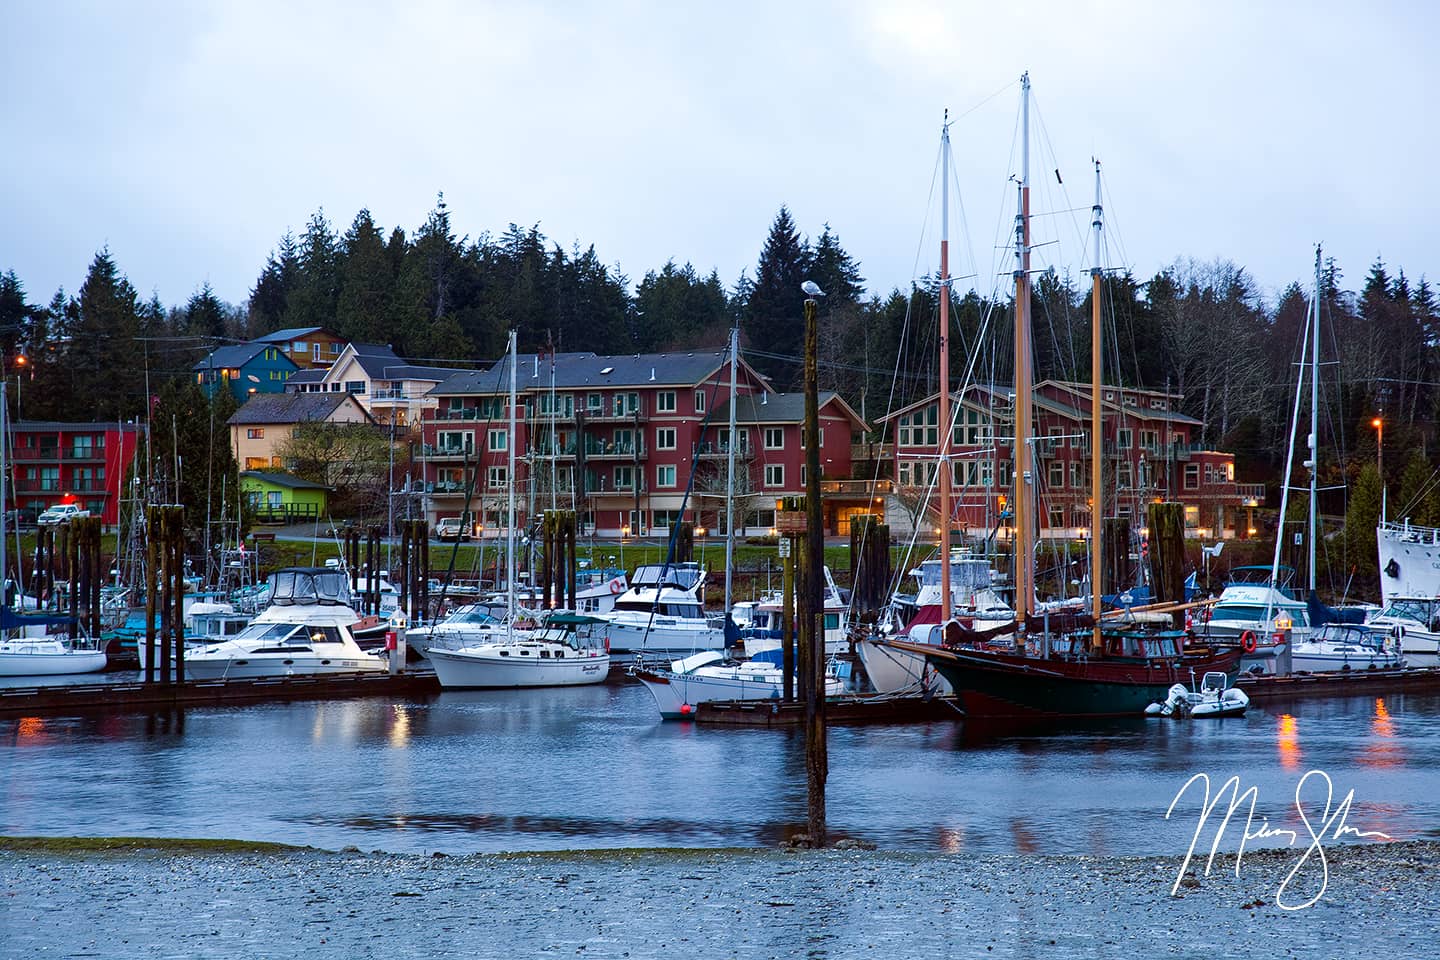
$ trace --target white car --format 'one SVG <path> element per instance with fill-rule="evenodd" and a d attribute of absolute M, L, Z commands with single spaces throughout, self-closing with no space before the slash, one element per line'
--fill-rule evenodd
<path fill-rule="evenodd" d="M 43 511 L 36 520 L 37 524 L 42 526 L 59 524 L 76 518 L 89 516 L 90 512 L 75 503 L 54 505 Z"/>
<path fill-rule="evenodd" d="M 433 534 L 438 540 L 467 541 L 471 539 L 470 531 L 463 524 L 461 519 L 456 516 L 438 519 L 433 529 Z"/>

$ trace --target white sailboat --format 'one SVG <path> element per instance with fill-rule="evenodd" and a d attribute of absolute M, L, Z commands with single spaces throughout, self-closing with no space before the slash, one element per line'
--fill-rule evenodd
<path fill-rule="evenodd" d="M 509 341 L 510 378 L 508 464 L 509 487 L 507 543 L 507 608 L 503 629 L 485 630 L 494 637 L 482 642 L 464 642 L 452 649 L 435 646 L 433 632 L 427 639 L 427 654 L 443 688 L 488 688 L 579 685 L 603 682 L 608 675 L 610 659 L 603 632 L 606 622 L 595 618 L 551 616 L 545 630 L 531 635 L 517 632 L 515 541 L 514 521 L 516 502 L 514 479 L 517 394 L 516 373 L 517 334 L 512 329 Z"/>

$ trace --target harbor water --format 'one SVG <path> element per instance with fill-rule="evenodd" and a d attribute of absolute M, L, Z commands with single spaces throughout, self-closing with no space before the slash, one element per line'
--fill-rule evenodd
<path fill-rule="evenodd" d="M 446 692 L 414 702 L 374 699 L 196 709 L 153 715 L 0 719 L 0 835 L 230 838 L 406 854 L 644 847 L 773 847 L 802 830 L 806 802 L 803 745 L 799 730 L 706 727 L 658 720 L 650 695 L 637 683 L 613 682 L 598 686 L 546 690 Z M 1167 809 L 1192 775 L 1208 774 L 1216 791 L 1229 776 L 1257 789 L 1256 820 L 1306 833 L 1296 810 L 1296 788 L 1308 771 L 1323 771 L 1333 786 L 1335 804 L 1353 789 L 1347 825 L 1401 839 L 1440 838 L 1440 694 L 1412 694 L 1254 704 L 1247 716 L 1216 721 L 1123 720 L 1061 730 L 974 730 L 963 723 L 831 728 L 828 806 L 832 833 L 902 852 L 1124 856 L 1182 854 L 1195 832 L 1203 785 L 1193 784 L 1167 821 Z M 1322 784 L 1313 777 L 1306 785 L 1307 810 L 1324 801 Z M 1234 829 L 1221 847 L 1235 849 Z"/>

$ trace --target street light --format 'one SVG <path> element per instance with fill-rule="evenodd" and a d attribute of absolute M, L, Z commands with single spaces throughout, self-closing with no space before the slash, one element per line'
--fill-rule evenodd
<path fill-rule="evenodd" d="M 1382 491 L 1382 502 L 1381 521 L 1384 522 L 1386 518 L 1386 489 L 1383 471 L 1383 420 L 1379 415 L 1372 419 L 1372 424 L 1377 433 L 1377 471 L 1379 475 Z"/>

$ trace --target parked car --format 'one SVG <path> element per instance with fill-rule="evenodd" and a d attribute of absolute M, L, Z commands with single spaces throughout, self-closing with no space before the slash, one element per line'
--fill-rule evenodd
<path fill-rule="evenodd" d="M 5 522 L 8 529 L 25 529 L 36 525 L 37 512 L 32 508 L 22 507 L 14 509 L 5 512 Z"/>
<path fill-rule="evenodd" d="M 454 517 L 440 518 L 432 529 L 436 539 L 460 542 L 471 540 L 470 528 L 462 522 L 461 518 Z"/>
<path fill-rule="evenodd" d="M 76 504 L 58 504 L 48 508 L 40 514 L 36 521 L 38 525 L 46 526 L 62 523 L 73 519 L 90 516 L 89 511 Z"/>

